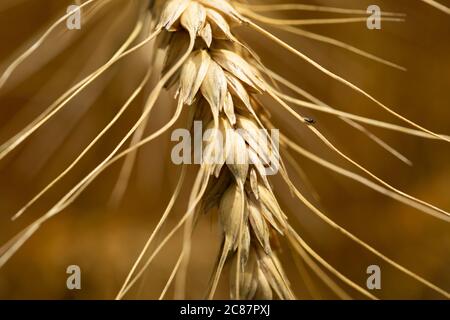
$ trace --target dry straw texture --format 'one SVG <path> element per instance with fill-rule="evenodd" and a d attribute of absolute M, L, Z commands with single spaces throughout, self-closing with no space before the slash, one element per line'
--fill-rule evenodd
<path fill-rule="evenodd" d="M 229 297 L 233 299 L 296 299 L 294 281 L 286 271 L 286 260 L 280 257 L 291 251 L 294 260 L 303 262 L 338 298 L 360 297 L 378 299 L 376 293 L 369 290 L 360 282 L 351 279 L 327 261 L 309 245 L 279 200 L 280 196 L 289 193 L 323 222 L 395 270 L 441 297 L 450 298 L 446 289 L 402 265 L 329 218 L 292 179 L 288 166 L 308 183 L 301 168 L 290 152 L 295 152 L 372 189 L 431 216 L 442 224 L 449 223 L 450 214 L 437 206 L 413 196 L 374 174 L 333 143 L 311 118 L 302 115 L 294 106 L 335 116 L 405 163 L 411 164 L 410 160 L 367 129 L 366 125 L 403 133 L 419 138 L 450 142 L 450 136 L 437 133 L 405 117 L 358 86 L 331 71 L 271 32 L 263 25 L 339 47 L 394 69 L 406 70 L 399 65 L 339 41 L 298 28 L 303 25 L 346 24 L 367 21 L 365 10 L 355 10 L 304 4 L 249 4 L 243 1 L 213 0 L 157 0 L 142 5 L 133 30 L 113 56 L 99 68 L 75 84 L 24 128 L 0 145 L 0 159 L 5 159 L 68 104 L 117 63 L 143 48 L 150 67 L 123 106 L 115 113 L 113 118 L 76 158 L 43 189 L 18 211 L 14 218 L 19 218 L 71 172 L 132 106 L 139 95 L 144 94 L 143 107 L 131 126 L 99 164 L 83 177 L 39 218 L 27 226 L 0 249 L 0 266 L 4 265 L 43 224 L 70 206 L 102 172 L 120 160 L 125 159 L 111 199 L 116 204 L 121 202 L 129 181 L 137 150 L 171 131 L 182 119 L 194 135 L 195 122 L 202 122 L 205 132 L 212 132 L 203 142 L 203 158 L 189 188 L 183 188 L 190 169 L 187 164 L 182 166 L 178 181 L 162 216 L 128 274 L 116 297 L 123 299 L 142 277 L 145 271 L 173 237 L 181 231 L 182 247 L 159 297 L 164 298 L 172 286 L 176 298 L 186 298 L 195 229 L 202 217 L 209 216 L 219 221 L 221 245 L 204 296 L 214 298 L 224 271 L 229 275 Z M 397 119 L 401 124 L 390 123 L 334 109 L 269 68 L 237 31 L 243 29 L 261 37 L 268 46 L 289 52 L 299 61 L 304 61 L 320 72 L 365 98 Z M 273 110 L 283 113 L 293 123 L 363 175 L 335 165 L 305 149 L 274 120 Z M 53 31 L 68 18 L 69 13 L 61 18 L 3 71 L 0 80 L 0 95 L 22 62 L 30 59 Z M 176 106 L 168 121 L 147 137 L 144 132 L 159 98 L 166 91 L 176 102 Z M 284 19 L 268 17 L 267 12 L 296 10 L 345 16 L 315 19 Z M 158 236 L 183 195 L 188 197 L 184 212 L 164 237 Z M 112 1 L 91 0 L 82 2 L 81 6 L 87 22 Z M 384 22 L 400 22 L 405 19 L 404 14 L 385 12 L 382 18 Z M 278 184 L 266 172 L 276 162 Z M 433 1 L 423 1 L 447 13 L 449 9 Z M 281 129 L 279 141 L 269 133 L 274 129 Z M 307 285 L 309 276 L 299 269 Z M 148 82 L 153 82 L 150 91 L 146 92 Z"/>

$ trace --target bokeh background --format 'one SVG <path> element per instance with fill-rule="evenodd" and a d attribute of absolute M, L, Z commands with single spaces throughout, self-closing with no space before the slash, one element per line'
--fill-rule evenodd
<path fill-rule="evenodd" d="M 0 271 L 0 299 L 113 299 L 159 218 L 177 181 L 179 169 L 170 162 L 170 136 L 166 134 L 139 151 L 128 190 L 119 206 L 110 205 L 109 199 L 122 164 L 118 163 L 107 170 L 90 186 L 74 204 L 44 225 Z M 323 0 L 303 2 L 347 8 L 362 8 L 377 3 L 383 10 L 407 13 L 406 21 L 401 23 L 383 22 L 381 30 L 368 30 L 364 23 L 304 27 L 310 30 L 348 43 L 406 67 L 407 73 L 387 67 L 339 48 L 272 29 L 277 35 L 334 72 L 353 82 L 410 119 L 436 132 L 450 134 L 450 17 L 418 0 Z M 143 77 L 150 55 L 147 47 L 112 67 L 14 152 L 0 162 L 0 244 L 4 243 L 38 217 L 104 158 L 131 126 L 140 112 L 145 95 L 140 95 L 127 113 L 73 171 L 20 219 L 12 223 L 11 216 L 64 169 L 115 114 Z M 388 256 L 446 290 L 450 291 L 450 230 L 448 224 L 374 192 L 363 186 L 300 157 L 295 157 L 309 178 L 312 188 L 292 172 L 293 178 L 310 198 L 331 218 Z M 112 0 L 95 10 L 79 31 L 67 31 L 62 27 L 56 29 L 42 47 L 23 63 L 0 92 L 0 141 L 4 142 L 28 123 L 75 83 L 107 61 L 132 30 L 139 12 L 139 1 Z M 318 128 L 347 154 L 396 187 L 450 211 L 450 147 L 445 142 L 413 137 L 376 128 L 369 129 L 411 159 L 413 166 L 405 165 L 361 134 L 334 117 L 303 110 L 303 114 L 316 118 Z M 367 265 L 378 264 L 382 271 L 382 289 L 375 294 L 384 299 L 432 299 L 441 297 L 383 262 L 329 227 L 290 196 L 285 186 L 275 179 L 274 185 L 282 205 L 290 214 L 290 221 L 314 249 L 345 275 L 364 287 Z M 402 124 L 365 98 L 326 76 L 276 45 L 244 28 L 237 30 L 261 56 L 267 65 L 328 104 L 345 111 L 395 123 Z M 71 1 L 53 0 L 3 1 L 0 5 L 0 70 L 4 70 L 10 61 L 31 44 L 54 21 L 64 13 Z M 220 236 L 216 218 L 211 214 L 201 219 L 195 233 L 188 283 L 187 298 L 203 298 L 220 244 Z M 127 298 L 153 299 L 158 297 L 174 265 L 181 242 L 180 236 L 169 243 Z M 277 125 L 302 145 L 332 162 L 357 171 L 328 150 L 275 105 L 268 103 Z M 310 272 L 314 289 L 312 294 L 296 271 L 294 262 L 287 248 L 283 248 L 283 261 L 299 298 L 337 298 Z M 172 97 L 165 92 L 151 115 L 147 131 L 152 132 L 167 120 L 173 110 Z M 66 287 L 66 267 L 73 264 L 80 265 L 82 272 L 82 291 L 69 291 Z M 163 232 L 167 233 L 183 212 L 192 181 L 193 168 L 181 198 Z M 286 12 L 272 17 L 305 18 L 338 16 L 309 12 Z M 227 298 L 227 281 L 223 280 L 217 298 Z M 357 299 L 361 297 L 349 290 Z"/>

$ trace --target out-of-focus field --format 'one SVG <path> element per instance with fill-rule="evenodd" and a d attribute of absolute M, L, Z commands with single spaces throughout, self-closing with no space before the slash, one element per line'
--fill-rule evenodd
<path fill-rule="evenodd" d="M 0 271 L 0 299 L 37 298 L 109 299 L 114 297 L 163 211 L 177 180 L 179 169 L 170 163 L 170 135 L 166 135 L 140 150 L 129 188 L 119 209 L 108 207 L 108 200 L 118 175 L 121 163 L 110 168 L 71 206 L 45 224 Z M 279 36 L 336 73 L 358 85 L 404 116 L 438 133 L 450 134 L 450 17 L 416 0 L 334 0 L 304 2 L 349 8 L 364 8 L 376 2 L 383 10 L 407 13 L 406 23 L 383 22 L 381 30 L 368 30 L 364 23 L 307 27 L 306 29 L 338 39 L 407 67 L 407 73 L 390 68 L 336 47 L 273 30 Z M 142 78 L 149 52 L 142 50 L 114 67 L 69 104 L 51 121 L 33 135 L 16 151 L 0 162 L 0 244 L 4 243 L 38 217 L 104 158 L 132 124 L 142 107 L 142 96 L 104 139 L 87 156 L 68 177 L 16 222 L 9 221 L 12 215 L 64 169 L 115 114 Z M 293 178 L 327 215 L 386 255 L 450 292 L 450 229 L 448 224 L 388 198 L 299 156 L 297 160 L 307 174 L 320 199 L 313 199 L 314 192 L 292 172 Z M 0 142 L 4 142 L 22 128 L 76 82 L 107 60 L 129 34 L 135 21 L 136 5 L 114 0 L 79 31 L 64 32 L 60 28 L 20 67 L 0 94 Z M 419 138 L 375 128 L 370 129 L 410 159 L 414 166 L 405 165 L 361 134 L 333 116 L 303 111 L 318 122 L 316 126 L 347 154 L 396 187 L 450 211 L 450 145 L 444 142 Z M 382 271 L 382 289 L 377 294 L 382 298 L 427 299 L 440 297 L 381 261 L 329 227 L 291 197 L 285 186 L 275 179 L 275 189 L 284 208 L 291 214 L 290 221 L 317 251 L 340 271 L 364 287 L 367 265 L 379 264 Z M 331 79 L 274 44 L 244 29 L 239 29 L 241 34 L 270 67 L 337 109 L 395 123 L 402 124 L 369 100 Z M 0 11 L 0 71 L 4 70 L 10 58 L 24 48 L 68 7 L 70 1 L 52 0 L 28 0 L 6 11 Z M 195 232 L 188 284 L 187 298 L 203 298 L 220 243 L 217 220 L 212 216 L 205 216 L 200 222 Z M 175 263 L 181 242 L 179 238 L 169 243 L 128 298 L 157 298 Z M 330 152 L 276 105 L 271 105 L 276 123 L 304 146 L 333 162 L 355 170 Z M 173 111 L 170 97 L 164 94 L 151 116 L 148 133 L 160 127 Z M 311 298 L 303 282 L 295 272 L 295 263 L 285 247 L 282 258 L 299 298 Z M 66 287 L 66 267 L 73 264 L 80 265 L 82 272 L 82 291 L 69 291 Z M 319 298 L 335 298 L 318 278 L 312 277 Z M 184 211 L 183 201 L 162 232 L 167 233 Z M 337 15 L 291 12 L 286 17 L 328 17 Z M 52 46 L 66 46 L 62 53 L 50 60 Z M 184 186 L 182 200 L 187 200 L 193 174 Z M 217 297 L 228 298 L 225 280 Z M 72 37 L 72 44 L 66 44 L 67 37 Z"/>

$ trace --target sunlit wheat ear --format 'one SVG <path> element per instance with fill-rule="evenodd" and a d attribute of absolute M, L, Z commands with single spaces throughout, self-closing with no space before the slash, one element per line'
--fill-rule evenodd
<path fill-rule="evenodd" d="M 272 187 L 267 175 L 268 168 L 274 161 L 287 189 L 313 213 L 330 226 L 398 270 L 445 297 L 450 298 L 449 293 L 391 259 L 334 222 L 308 200 L 291 181 L 281 155 L 289 149 L 299 153 L 328 168 L 357 181 L 383 194 L 445 221 L 449 220 L 448 212 L 405 193 L 384 181 L 339 150 L 311 122 L 292 109 L 288 103 L 335 115 L 356 128 L 403 161 L 407 160 L 356 122 L 380 127 L 422 137 L 450 141 L 448 136 L 436 134 L 403 117 L 355 85 L 333 73 L 258 25 L 253 20 L 282 25 L 300 25 L 306 22 L 298 20 L 274 20 L 258 14 L 269 8 L 276 10 L 294 9 L 347 14 L 362 14 L 357 10 L 300 5 L 254 7 L 227 0 L 170 0 L 150 2 L 154 28 L 139 43 L 128 49 L 142 28 L 141 22 L 137 22 L 135 31 L 114 56 L 103 66 L 68 91 L 37 119 L 0 149 L 0 158 L 4 157 L 62 108 L 65 104 L 116 62 L 139 49 L 161 50 L 166 54 L 161 77 L 147 98 L 142 114 L 108 156 L 42 216 L 0 249 L 1 267 L 40 226 L 66 208 L 107 168 L 161 135 L 175 125 L 183 112 L 189 112 L 187 127 L 192 129 L 194 121 L 202 121 L 206 134 L 209 128 L 213 132 L 203 140 L 203 157 L 193 184 L 186 211 L 182 217 L 150 254 L 150 250 L 182 191 L 187 165 L 182 166 L 179 180 L 161 218 L 127 276 L 116 298 L 121 300 L 130 291 L 171 238 L 182 230 L 183 244 L 177 260 L 159 298 L 164 298 L 173 284 L 176 298 L 185 298 L 193 234 L 196 222 L 203 214 L 217 214 L 220 222 L 222 242 L 206 294 L 209 299 L 214 298 L 224 271 L 229 271 L 230 299 L 295 299 L 293 288 L 278 257 L 280 253 L 278 242 L 285 243 L 339 298 L 348 299 L 347 288 L 352 289 L 369 299 L 378 298 L 331 265 L 311 248 L 291 226 L 288 218 L 278 202 L 276 194 L 285 191 Z M 326 74 L 362 94 L 387 111 L 415 128 L 411 129 L 339 111 L 324 104 L 265 67 L 257 56 L 233 31 L 237 25 L 254 30 L 303 59 Z M 309 152 L 283 134 L 278 147 L 266 129 L 274 129 L 270 119 L 270 108 L 258 100 L 264 95 L 271 97 L 277 107 L 281 107 L 302 126 L 306 126 L 325 145 L 363 172 L 368 178 L 336 166 Z M 173 92 L 177 103 L 172 118 L 157 131 L 146 137 L 139 132 L 150 115 L 162 90 Z M 19 215 L 66 175 L 117 120 L 141 91 L 148 79 L 151 68 L 114 118 L 82 152 L 71 165 L 20 211 Z M 36 44 L 16 60 L 0 78 L 0 89 L 16 67 L 42 43 L 63 17 L 48 30 Z M 345 23 L 361 21 L 359 17 L 328 20 L 310 20 L 305 23 Z M 283 92 L 278 84 L 308 98 L 311 102 L 302 101 Z M 395 64 L 356 50 L 360 54 L 377 61 L 398 68 Z M 263 128 L 264 144 L 254 133 Z M 388 13 L 386 18 L 397 21 L 401 15 Z M 132 136 L 134 142 L 127 149 L 120 151 Z M 328 275 L 332 275 L 346 286 L 342 287 Z M 146 47 L 156 38 L 158 42 Z M 272 86 L 267 79 L 273 80 Z"/>
<path fill-rule="evenodd" d="M 220 200 L 219 205 L 219 211 L 224 231 L 224 241 L 221 254 L 212 281 L 209 297 L 213 297 L 221 273 L 226 260 L 232 250 L 236 250 L 234 268 L 231 269 L 236 273 L 236 277 L 232 277 L 232 296 L 240 299 L 241 277 L 244 281 L 243 285 L 244 293 L 248 294 L 247 289 L 253 295 L 253 287 L 246 282 L 249 277 L 248 271 L 242 273 L 241 268 L 245 270 L 245 265 L 248 261 L 248 245 L 246 240 L 246 226 L 243 222 L 246 218 L 245 212 L 250 205 L 242 186 L 247 177 L 249 169 L 246 165 L 237 167 L 229 166 L 230 173 L 234 176 L 235 184 L 231 183 Z M 204 76 L 206 80 L 202 86 L 202 95 L 210 105 L 213 121 L 210 126 L 217 128 L 219 122 L 217 118 L 220 117 L 221 106 L 224 102 L 226 89 L 223 85 L 224 78 L 218 67 L 207 58 L 206 63 L 210 65 L 208 73 Z M 256 76 L 250 77 L 244 65 L 233 52 L 223 52 L 218 58 L 213 54 L 213 58 L 228 72 L 237 72 L 237 77 L 251 88 L 265 90 L 260 81 L 260 77 Z M 183 73 L 185 77 L 191 77 L 191 81 L 186 81 L 182 78 L 180 82 L 188 83 L 200 79 L 199 74 L 203 74 L 200 67 L 195 71 Z M 241 144 L 231 135 L 229 143 L 241 150 L 241 154 L 254 153 L 246 150 L 245 144 Z M 224 114 L 223 129 L 235 123 L 232 119 L 230 123 L 230 115 Z M 276 286 L 272 288 L 281 298 L 288 298 Z M 190 252 L 186 247 L 190 246 L 189 241 L 185 241 L 183 252 Z M 272 226 L 279 230 L 287 227 L 283 222 L 281 227 L 274 224 Z M 241 261 L 241 251 L 244 251 L 244 262 Z M 212 88 L 208 79 L 214 79 Z M 204 19 L 204 14 L 198 14 L 199 18 Z M 250 263 L 250 270 L 254 269 L 253 263 Z M 269 216 L 268 221 L 276 222 Z M 197 5 L 197 13 L 202 11 Z M 259 196 L 259 192 L 255 192 L 254 197 Z M 181 265 L 177 261 L 176 270 Z M 219 164 L 218 168 L 223 168 L 223 164 Z M 213 170 L 218 175 L 217 167 Z M 208 198 L 218 198 L 216 195 Z M 190 235 L 190 230 L 184 233 Z M 250 191 L 252 184 L 250 180 Z M 181 255 L 182 260 L 185 255 Z"/>
<path fill-rule="evenodd" d="M 249 255 L 251 251 L 250 240 L 248 240 L 245 222 L 247 218 L 246 212 L 251 205 L 242 186 L 247 179 L 249 167 L 247 165 L 231 166 L 227 164 L 229 172 L 234 176 L 234 181 L 223 193 L 222 197 L 215 195 L 206 199 L 219 198 L 219 212 L 224 232 L 224 240 L 219 260 L 212 281 L 209 297 L 212 298 L 217 287 L 218 281 L 226 260 L 234 248 L 235 252 L 232 273 L 236 272 L 236 277 L 231 276 L 232 282 L 232 297 L 240 299 L 241 287 L 245 298 L 251 298 L 254 293 L 254 287 L 248 279 L 252 279 L 252 273 L 255 268 L 253 260 L 249 260 Z M 213 119 L 210 126 L 216 128 L 220 127 L 224 130 L 227 126 L 234 125 L 234 121 L 229 122 L 230 116 L 224 113 L 223 128 L 217 118 L 221 115 L 221 104 L 224 104 L 226 88 L 223 86 L 224 78 L 217 66 L 208 59 L 206 63 L 210 64 L 208 72 L 204 77 L 204 86 L 202 85 L 202 95 L 209 103 Z M 245 64 L 230 50 L 229 53 L 223 52 L 219 57 L 212 56 L 228 72 L 237 72 L 236 77 L 250 87 L 262 91 L 267 90 L 261 85 L 260 76 L 249 74 Z M 276 274 L 269 275 L 272 279 L 272 290 L 277 293 L 280 298 L 288 298 L 290 290 L 286 280 L 275 278 L 283 273 L 279 269 Z M 271 216 L 266 217 L 273 227 L 282 233 L 286 226 L 282 213 L 275 208 L 279 206 L 273 206 L 275 214 L 278 218 L 278 223 L 281 223 L 281 227 L 276 225 L 276 220 Z M 246 149 L 245 144 L 240 143 L 232 134 L 227 141 L 235 149 L 239 149 L 241 154 L 250 154 L 254 152 Z M 183 74 L 191 79 L 194 84 L 202 68 L 198 67 L 197 71 Z M 219 175 L 224 165 L 220 164 L 210 172 Z M 249 185 L 255 199 L 260 196 L 259 190 L 252 190 L 252 184 L 250 180 Z M 186 247 L 190 246 L 190 242 L 185 240 L 185 247 L 182 252 L 190 252 Z M 287 293 L 278 287 L 281 283 L 288 287 L 281 286 Z M 179 268 L 180 264 L 178 261 L 174 270 Z M 191 230 L 187 227 L 188 232 L 184 234 L 190 235 Z M 202 20 L 205 15 L 197 14 Z M 264 208 L 255 212 L 265 212 Z M 250 270 L 245 270 L 247 263 Z M 419 276 L 415 278 L 423 282 Z M 214 79 L 210 84 L 208 79 Z M 201 11 L 197 6 L 197 13 Z M 228 13 L 234 14 L 232 9 Z M 242 250 L 244 259 L 242 262 Z M 181 259 L 185 257 L 182 253 Z M 424 280 L 425 285 L 429 283 Z M 194 33 L 189 29 L 190 34 Z M 210 88 L 213 82 L 214 87 Z M 217 173 L 217 168 L 221 169 Z M 440 292 L 445 294 L 445 290 Z M 182 277 L 181 281 L 185 281 Z"/>

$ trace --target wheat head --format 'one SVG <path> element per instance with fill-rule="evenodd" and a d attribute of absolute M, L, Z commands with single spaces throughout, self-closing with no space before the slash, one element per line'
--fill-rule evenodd
<path fill-rule="evenodd" d="M 196 121 L 205 124 L 204 132 L 212 132 L 201 144 L 205 152 L 189 196 L 188 208 L 178 223 L 160 243 L 148 260 L 139 268 L 145 254 L 170 213 L 181 190 L 186 170 L 184 166 L 178 184 L 162 217 L 128 275 L 116 298 L 122 299 L 141 276 L 150 263 L 174 234 L 183 228 L 183 245 L 179 258 L 161 295 L 162 299 L 174 281 L 176 297 L 184 298 L 192 237 L 197 219 L 206 214 L 218 216 L 222 233 L 222 245 L 210 281 L 207 297 L 213 299 L 226 264 L 230 266 L 230 298 L 235 299 L 295 299 L 294 291 L 279 258 L 282 242 L 288 246 L 312 268 L 340 298 L 349 298 L 348 294 L 321 270 L 324 269 L 367 298 L 378 299 L 375 295 L 348 278 L 328 263 L 308 245 L 290 223 L 288 217 L 277 200 L 277 191 L 267 176 L 267 170 L 274 162 L 279 175 L 291 193 L 322 220 L 390 265 L 443 296 L 450 298 L 449 293 L 394 261 L 334 222 L 308 200 L 290 179 L 284 160 L 294 162 L 287 151 L 295 151 L 339 173 L 347 176 L 377 191 L 447 222 L 450 216 L 448 212 L 402 191 L 383 180 L 345 154 L 314 126 L 314 120 L 303 116 L 291 107 L 294 105 L 332 114 L 367 135 L 386 150 L 405 162 L 409 160 L 367 130 L 362 124 L 379 127 L 424 138 L 450 142 L 450 137 L 436 133 L 406 118 L 355 85 L 332 72 L 259 25 L 263 23 L 294 33 L 338 46 L 397 69 L 402 67 L 341 42 L 292 27 L 306 24 L 329 23 L 353 23 L 365 18 L 354 18 L 319 20 L 284 20 L 265 17 L 262 13 L 271 10 L 305 10 L 362 15 L 362 11 L 306 5 L 266 5 L 254 6 L 232 0 L 157 0 L 145 5 L 145 13 L 126 42 L 107 63 L 71 88 L 32 123 L 0 147 L 0 159 L 4 158 L 58 112 L 75 96 L 118 61 L 149 44 L 153 70 L 160 70 L 160 77 L 149 95 L 139 118 L 110 154 L 39 219 L 32 223 L 0 250 L 1 267 L 41 225 L 69 206 L 107 167 L 124 158 L 130 159 L 137 149 L 171 129 L 184 113 L 189 113 L 187 127 L 193 130 Z M 268 68 L 247 44 L 233 31 L 241 26 L 266 37 L 271 43 L 285 49 L 314 66 L 320 71 L 364 96 L 408 125 L 404 127 L 336 110 L 313 97 Z M 371 180 L 332 164 L 308 152 L 283 133 L 278 144 L 268 132 L 277 127 L 272 123 L 270 109 L 264 97 L 289 114 L 318 138 L 332 151 L 369 176 Z M 173 116 L 164 126 L 148 137 L 143 137 L 143 128 L 162 90 L 173 93 L 177 105 Z M 113 120 L 77 158 L 73 163 L 14 216 L 19 217 L 70 171 L 126 110 L 143 88 L 151 74 L 149 70 L 136 90 Z M 0 91 L 18 65 L 34 52 L 33 46 L 12 63 L 0 78 Z M 146 22 L 149 26 L 149 32 L 139 44 L 132 45 L 143 31 Z M 404 16 L 394 13 L 385 13 L 386 21 L 399 21 Z M 285 93 L 280 86 L 287 88 L 310 101 L 301 100 Z M 102 1 L 91 0 L 83 3 L 82 8 Z M 122 148 L 131 137 L 133 141 L 128 148 Z M 48 34 L 44 34 L 35 46 L 43 42 Z M 120 184 L 116 190 L 119 197 L 123 188 Z M 162 66 L 158 67 L 159 56 L 163 57 Z M 128 175 L 125 162 L 124 181 Z M 434 1 L 423 1 L 434 5 Z M 262 137 L 255 132 L 263 132 Z"/>

